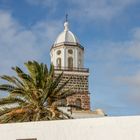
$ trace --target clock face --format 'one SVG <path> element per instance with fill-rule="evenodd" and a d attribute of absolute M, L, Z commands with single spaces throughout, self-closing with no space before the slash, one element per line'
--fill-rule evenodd
<path fill-rule="evenodd" d="M 71 49 L 69 49 L 68 52 L 69 54 L 73 54 L 73 50 Z"/>
<path fill-rule="evenodd" d="M 57 52 L 57 55 L 60 55 L 61 53 L 61 51 L 59 49 Z"/>

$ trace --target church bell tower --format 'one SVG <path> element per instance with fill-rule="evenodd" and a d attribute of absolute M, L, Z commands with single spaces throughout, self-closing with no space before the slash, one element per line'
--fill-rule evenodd
<path fill-rule="evenodd" d="M 69 82 L 66 86 L 65 88 L 68 89 L 70 89 L 76 93 L 73 96 L 69 97 L 66 98 L 65 103 L 68 104 L 72 105 L 76 105 L 80 107 L 84 110 L 90 110 L 90 99 L 89 95 L 88 82 L 89 70 L 88 68 L 84 68 L 84 48 L 80 43 L 77 38 L 69 29 L 69 24 L 67 20 L 67 18 L 64 24 L 64 31 L 58 35 L 58 36 L 50 51 L 51 61 L 55 68 L 55 74 L 57 75 L 63 72 L 62 82 L 66 81 L 67 80 L 71 77 L 70 81 Z"/>

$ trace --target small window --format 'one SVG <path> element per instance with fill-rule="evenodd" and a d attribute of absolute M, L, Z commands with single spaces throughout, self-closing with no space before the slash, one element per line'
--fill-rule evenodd
<path fill-rule="evenodd" d="M 61 58 L 57 58 L 57 59 L 56 63 L 58 68 L 61 68 Z"/>
<path fill-rule="evenodd" d="M 60 55 L 61 53 L 61 51 L 59 49 L 57 52 L 57 55 Z"/>
<path fill-rule="evenodd" d="M 75 103 L 77 107 L 76 110 L 80 110 L 81 108 L 81 99 L 77 98 L 79 99 L 76 99 Z"/>
<path fill-rule="evenodd" d="M 81 66 L 81 60 L 79 60 L 78 64 L 79 62 L 79 66 Z"/>
<path fill-rule="evenodd" d="M 68 68 L 73 68 L 73 59 L 74 58 L 70 57 L 68 59 Z"/>
<path fill-rule="evenodd" d="M 73 50 L 71 49 L 69 49 L 68 52 L 69 54 L 73 54 Z"/>

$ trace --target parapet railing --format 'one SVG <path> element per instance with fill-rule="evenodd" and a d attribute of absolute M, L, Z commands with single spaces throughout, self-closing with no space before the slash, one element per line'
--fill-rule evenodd
<path fill-rule="evenodd" d="M 89 69 L 88 68 L 84 68 L 70 67 L 54 67 L 55 70 L 60 71 L 70 71 L 83 72 L 89 72 Z"/>

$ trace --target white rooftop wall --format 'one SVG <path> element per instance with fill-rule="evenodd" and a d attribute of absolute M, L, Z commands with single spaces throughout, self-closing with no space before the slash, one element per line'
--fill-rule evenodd
<path fill-rule="evenodd" d="M 23 123 L 7 124 L 1 124 L 0 127 L 0 140 L 12 140 L 28 138 L 37 138 L 37 140 L 140 140 L 140 116 L 134 116 L 132 117 L 108 117 L 100 118 L 82 119 L 68 120 L 60 121 L 56 121 L 36 122 Z"/>

